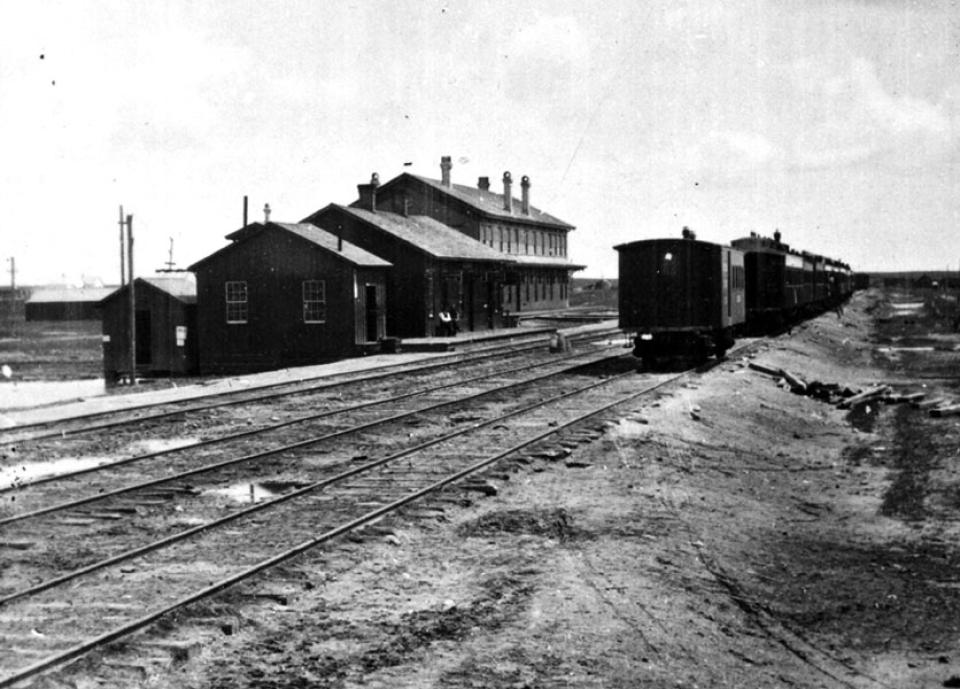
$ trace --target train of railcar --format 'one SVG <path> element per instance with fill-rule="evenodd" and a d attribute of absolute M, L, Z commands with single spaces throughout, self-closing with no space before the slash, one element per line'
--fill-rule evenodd
<path fill-rule="evenodd" d="M 684 227 L 681 238 L 641 240 L 613 247 L 619 252 L 619 309 L 620 327 L 634 335 L 634 354 L 648 363 L 667 357 L 681 356 L 703 361 L 711 355 L 722 357 L 740 334 L 750 331 L 769 331 L 843 303 L 853 291 L 853 275 L 848 265 L 838 260 L 792 249 L 782 242 L 779 231 L 771 239 L 754 234 L 731 242 L 729 246 L 697 240 L 693 232 Z"/>

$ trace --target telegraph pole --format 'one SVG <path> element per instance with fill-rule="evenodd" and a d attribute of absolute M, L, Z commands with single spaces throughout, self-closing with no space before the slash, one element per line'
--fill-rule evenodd
<path fill-rule="evenodd" d="M 126 283 L 125 250 L 125 241 L 124 237 L 125 229 L 125 222 L 122 204 L 119 207 L 119 220 L 118 224 L 119 228 L 120 271 L 120 275 L 121 279 L 120 283 L 121 289 Z"/>
<path fill-rule="evenodd" d="M 128 257 L 127 264 L 129 279 L 128 285 L 129 293 L 129 350 L 130 372 L 130 385 L 136 385 L 136 325 L 135 321 L 136 307 L 135 297 L 133 249 L 134 244 L 132 227 L 133 221 L 133 216 L 128 214 L 126 218 L 127 242 Z"/>

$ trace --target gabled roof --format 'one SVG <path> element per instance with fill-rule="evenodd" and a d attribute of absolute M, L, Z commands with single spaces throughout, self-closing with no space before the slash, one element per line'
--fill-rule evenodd
<path fill-rule="evenodd" d="M 341 240 L 336 236 L 310 223 L 287 223 L 271 222 L 264 224 L 259 222 L 250 224 L 226 236 L 233 243 L 196 262 L 189 267 L 192 270 L 225 251 L 230 250 L 236 245 L 265 231 L 269 228 L 275 228 L 290 233 L 307 241 L 315 246 L 325 250 L 341 259 L 358 266 L 369 267 L 391 267 L 391 263 L 349 242 Z"/>
<path fill-rule="evenodd" d="M 139 278 L 149 284 L 183 302 L 189 304 L 196 303 L 196 298 L 197 292 L 195 275 L 192 273 L 185 272 L 174 275 L 158 275 Z"/>
<path fill-rule="evenodd" d="M 575 227 L 531 205 L 528 214 L 523 214 L 521 200 L 513 196 L 512 211 L 504 210 L 504 195 L 491 191 L 480 190 L 479 188 L 456 184 L 446 187 L 441 181 L 408 173 L 404 173 L 384 184 L 382 188 L 386 188 L 405 178 L 413 179 L 461 201 L 488 217 L 571 229 Z"/>
<path fill-rule="evenodd" d="M 405 216 L 401 214 L 380 211 L 374 212 L 354 207 L 342 206 L 338 204 L 331 204 L 309 217 L 318 219 L 313 222 L 323 223 L 322 216 L 332 209 L 355 217 L 436 258 L 484 261 L 512 262 L 512 258 L 497 251 L 430 217 L 417 215 Z"/>
<path fill-rule="evenodd" d="M 185 304 L 196 304 L 196 280 L 193 273 L 183 272 L 173 275 L 157 275 L 141 277 L 136 277 L 135 282 L 139 288 L 146 284 L 164 293 Z M 100 300 L 100 303 L 104 303 L 126 293 L 126 285 L 111 289 L 110 293 Z"/>
<path fill-rule="evenodd" d="M 72 303 L 83 302 L 98 302 L 115 290 L 115 287 L 79 288 L 45 288 L 41 287 L 33 289 L 26 303 L 47 303 L 68 302 Z"/>

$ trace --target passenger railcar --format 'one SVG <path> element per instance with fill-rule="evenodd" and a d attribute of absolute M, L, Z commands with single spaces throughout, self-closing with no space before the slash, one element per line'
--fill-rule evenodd
<path fill-rule="evenodd" d="M 752 233 L 747 237 L 733 240 L 730 245 L 744 251 L 747 276 L 747 322 L 752 330 L 768 331 L 803 317 L 807 317 L 839 304 L 852 294 L 852 273 L 848 265 L 840 261 L 807 252 L 797 252 L 782 241 L 781 233 L 777 230 L 771 239 Z"/>
<path fill-rule="evenodd" d="M 636 241 L 614 247 L 619 253 L 619 300 L 620 328 L 636 333 L 634 354 L 648 362 L 670 355 L 685 355 L 704 360 L 710 353 L 721 357 L 734 342 L 736 328 L 744 323 L 746 315 L 744 253 L 738 249 L 697 240 L 686 227 L 683 239 L 657 239 Z"/>

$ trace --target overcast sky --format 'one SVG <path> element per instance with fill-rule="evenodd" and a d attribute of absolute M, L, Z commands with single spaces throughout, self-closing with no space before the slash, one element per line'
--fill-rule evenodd
<path fill-rule="evenodd" d="M 485 174 L 499 190 L 503 170 L 532 177 L 531 203 L 577 227 L 570 239 L 571 259 L 589 266 L 580 276 L 616 276 L 615 243 L 678 234 L 687 224 L 703 239 L 725 242 L 753 230 L 769 235 L 777 227 L 795 247 L 845 259 L 857 270 L 959 269 L 960 259 L 960 6 L 951 0 L 723 1 L 480 2 L 264 0 L 119 2 L 35 1 L 7 7 L 0 34 L 0 253 L 16 257 L 19 284 L 78 279 L 82 274 L 118 282 L 117 205 L 134 215 L 138 275 L 163 265 L 172 236 L 175 262 L 184 267 L 225 244 L 223 236 L 242 225 L 242 196 L 249 195 L 253 220 L 268 201 L 275 220 L 296 221 L 330 202 L 349 203 L 374 170 L 385 181 L 406 170 L 438 178 L 440 155 L 453 156 L 453 181 L 473 186 Z"/>

